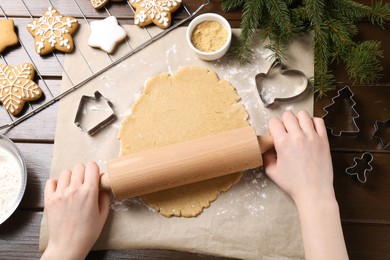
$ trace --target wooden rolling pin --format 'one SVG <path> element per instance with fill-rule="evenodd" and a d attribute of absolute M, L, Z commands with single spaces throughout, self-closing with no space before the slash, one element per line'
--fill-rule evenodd
<path fill-rule="evenodd" d="M 270 136 L 258 137 L 255 132 L 255 129 L 251 126 L 236 129 L 226 132 L 150 150 L 121 157 L 109 161 L 107 167 L 108 173 L 101 176 L 101 189 L 107 190 L 111 190 L 116 198 L 121 199 L 134 197 L 167 189 L 213 178 L 262 166 L 262 154 L 273 147 L 273 141 Z"/>

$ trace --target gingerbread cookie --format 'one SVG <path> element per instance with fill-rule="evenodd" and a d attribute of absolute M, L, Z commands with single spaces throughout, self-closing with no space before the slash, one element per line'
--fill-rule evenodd
<path fill-rule="evenodd" d="M 0 41 L 0 53 L 4 51 L 3 50 L 10 46 L 16 45 L 18 42 L 18 38 L 14 30 L 14 24 L 13 20 L 1 20 L 0 23 L 0 36 L 1 34 Z"/>
<path fill-rule="evenodd" d="M 51 52 L 56 49 L 63 52 L 71 52 L 74 46 L 73 41 L 71 35 L 78 27 L 78 23 L 76 19 L 72 17 L 62 16 L 55 8 L 49 7 L 42 17 L 37 20 L 31 21 L 27 26 L 28 31 L 35 37 L 35 47 L 37 54 L 44 55 Z"/>
<path fill-rule="evenodd" d="M 90 0 L 92 5 L 95 9 L 99 9 L 103 7 L 107 4 L 109 0 Z"/>
<path fill-rule="evenodd" d="M 12 115 L 17 115 L 22 109 L 26 101 L 32 101 L 37 99 L 41 97 L 42 91 L 35 82 L 33 82 L 34 73 L 34 69 L 32 64 L 27 63 L 23 63 L 15 67 L 13 67 L 8 65 L 0 64 L 0 100 L 5 109 Z"/>
<path fill-rule="evenodd" d="M 141 27 L 148 25 L 153 23 L 159 27 L 165 29 L 169 27 L 171 23 L 171 13 L 175 11 L 180 7 L 182 0 L 130 0 L 130 4 L 136 9 L 134 16 L 134 20 L 135 24 Z"/>

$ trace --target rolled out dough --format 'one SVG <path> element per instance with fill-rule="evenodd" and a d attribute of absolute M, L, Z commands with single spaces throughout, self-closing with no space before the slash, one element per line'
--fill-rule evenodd
<path fill-rule="evenodd" d="M 238 103 L 239 99 L 235 89 L 229 82 L 219 79 L 216 73 L 200 67 L 182 67 L 173 76 L 165 73 L 156 76 L 148 80 L 142 94 L 131 109 L 131 114 L 122 121 L 119 133 L 121 155 L 126 155 L 208 135 L 218 133 L 248 125 L 248 114 L 244 107 Z M 143 196 L 142 198 L 145 202 L 164 216 L 192 217 L 201 213 L 203 209 L 209 207 L 210 203 L 216 199 L 220 193 L 229 189 L 240 180 L 242 173 L 237 173 L 221 177 Z"/>

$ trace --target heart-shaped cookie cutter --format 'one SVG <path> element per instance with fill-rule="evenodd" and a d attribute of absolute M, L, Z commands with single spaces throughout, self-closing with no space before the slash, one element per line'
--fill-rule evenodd
<path fill-rule="evenodd" d="M 261 73 L 257 74 L 255 78 L 257 89 L 259 93 L 261 99 L 265 107 L 269 107 L 276 102 L 281 101 L 287 101 L 293 99 L 297 97 L 306 91 L 308 84 L 308 78 L 302 71 L 293 69 L 285 69 L 285 66 L 280 62 L 274 61 L 267 73 Z"/>

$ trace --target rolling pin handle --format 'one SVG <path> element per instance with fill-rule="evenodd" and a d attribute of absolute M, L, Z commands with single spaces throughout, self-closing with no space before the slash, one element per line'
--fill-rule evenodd
<path fill-rule="evenodd" d="M 263 154 L 270 150 L 274 148 L 274 144 L 273 139 L 271 135 L 263 135 L 265 136 L 260 136 L 256 137 L 258 138 L 259 147 L 260 145 L 261 154 Z"/>
<path fill-rule="evenodd" d="M 109 177 L 107 173 L 106 174 L 102 174 L 100 178 L 100 186 L 99 184 L 100 190 L 111 191 L 111 187 Z"/>

